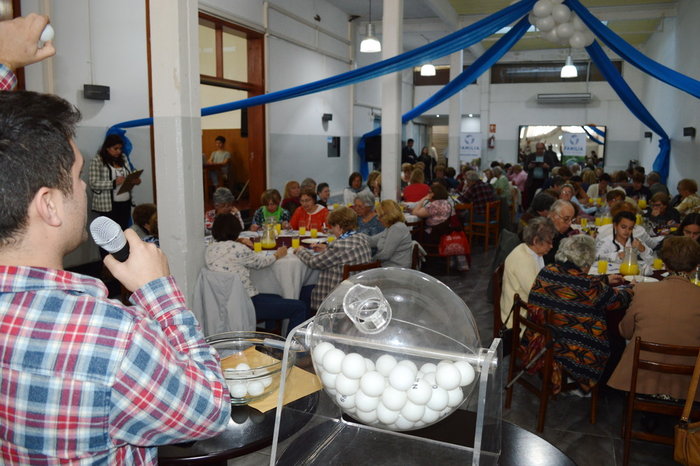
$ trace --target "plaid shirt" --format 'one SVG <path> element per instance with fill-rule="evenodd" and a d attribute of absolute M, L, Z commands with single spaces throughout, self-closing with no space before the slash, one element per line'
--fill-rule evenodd
<path fill-rule="evenodd" d="M 460 202 L 469 203 L 473 203 L 474 213 L 479 215 L 484 216 L 486 212 L 486 203 L 497 200 L 495 192 L 492 186 L 478 179 L 472 186 L 466 188 L 465 190 L 459 198 Z"/>
<path fill-rule="evenodd" d="M 362 233 L 356 233 L 346 238 L 338 239 L 329 244 L 326 250 L 318 254 L 309 249 L 301 248 L 296 253 L 300 260 L 311 268 L 321 270 L 318 281 L 312 292 L 311 303 L 312 309 L 318 309 L 322 302 L 335 287 L 342 282 L 343 268 L 345 264 L 353 265 L 371 262 L 371 252 L 368 236 Z"/>
<path fill-rule="evenodd" d="M 107 290 L 100 280 L 63 271 L 28 267 L 0 266 L 0 464 L 157 464 L 157 445 L 211 437 L 224 429 L 229 419 L 230 402 L 216 353 L 204 340 L 193 314 L 185 308 L 184 298 L 171 277 L 154 280 L 132 294 L 134 306 L 128 307 L 107 298 Z"/>
<path fill-rule="evenodd" d="M 17 79 L 13 71 L 6 66 L 0 63 L 0 91 L 13 90 L 17 85 Z"/>

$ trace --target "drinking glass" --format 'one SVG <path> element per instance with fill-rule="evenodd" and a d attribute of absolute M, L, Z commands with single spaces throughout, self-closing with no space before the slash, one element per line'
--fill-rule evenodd
<path fill-rule="evenodd" d="M 318 233 L 318 232 L 317 228 L 311 228 L 310 231 L 311 238 L 316 238 Z"/>
<path fill-rule="evenodd" d="M 659 257 L 655 257 L 653 263 L 653 267 L 655 270 L 659 270 L 663 269 L 664 263 L 663 265 L 663 260 Z"/>
<path fill-rule="evenodd" d="M 607 273 L 608 264 L 607 260 L 599 260 L 597 265 L 598 271 L 598 273 L 602 275 Z"/>
<path fill-rule="evenodd" d="M 299 229 L 299 235 L 304 236 L 306 233 L 306 227 L 304 226 L 300 226 Z"/>
<path fill-rule="evenodd" d="M 295 249 L 300 247 L 300 240 L 299 236 L 294 236 L 292 239 L 291 244 L 292 248 L 294 248 Z"/>
<path fill-rule="evenodd" d="M 262 244 L 259 237 L 255 239 L 253 244 L 254 248 L 254 252 L 261 252 L 262 250 Z"/>

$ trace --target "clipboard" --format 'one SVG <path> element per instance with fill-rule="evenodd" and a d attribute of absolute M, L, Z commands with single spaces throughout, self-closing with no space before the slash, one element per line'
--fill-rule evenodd
<path fill-rule="evenodd" d="M 126 192 L 130 192 L 135 185 L 135 180 L 139 179 L 144 170 L 140 169 L 128 174 L 125 179 L 120 189 L 116 194 L 122 194 Z"/>

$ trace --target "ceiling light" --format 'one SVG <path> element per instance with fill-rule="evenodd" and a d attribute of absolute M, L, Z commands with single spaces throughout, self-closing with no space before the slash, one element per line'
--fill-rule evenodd
<path fill-rule="evenodd" d="M 373 33 L 373 29 L 371 21 L 371 0 L 369 2 L 369 21 L 367 27 L 367 34 L 366 38 L 361 41 L 360 48 L 360 53 L 374 53 L 381 52 L 381 44 L 378 39 L 374 37 Z"/>
<path fill-rule="evenodd" d="M 421 66 L 420 73 L 421 76 L 435 76 L 436 74 L 436 70 L 434 65 L 430 64 L 425 64 Z"/>
<path fill-rule="evenodd" d="M 561 70 L 560 77 L 565 79 L 568 78 L 574 78 L 578 76 L 577 68 L 573 63 L 571 56 L 569 55 L 566 60 L 565 64 Z"/>

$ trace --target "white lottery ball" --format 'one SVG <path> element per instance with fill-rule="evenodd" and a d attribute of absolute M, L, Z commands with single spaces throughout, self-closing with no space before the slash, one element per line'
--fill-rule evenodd
<path fill-rule="evenodd" d="M 416 422 L 415 421 L 414 428 L 420 428 L 426 425 L 426 423 L 424 421 L 420 420 Z"/>
<path fill-rule="evenodd" d="M 407 395 L 405 391 L 400 391 L 396 389 L 391 386 L 387 386 L 383 393 L 381 397 L 381 402 L 389 409 L 399 411 L 405 404 L 407 400 Z"/>
<path fill-rule="evenodd" d="M 411 387 L 416 377 L 416 372 L 411 366 L 398 364 L 396 367 L 394 367 L 389 375 L 389 381 L 390 385 L 398 390 L 405 391 Z"/>
<path fill-rule="evenodd" d="M 462 402 L 464 398 L 462 388 L 455 388 L 455 389 L 448 391 L 448 401 L 447 406 L 453 408 L 459 406 Z"/>
<path fill-rule="evenodd" d="M 366 371 L 366 365 L 364 357 L 357 353 L 350 353 L 346 355 L 342 362 L 341 370 L 344 375 L 349 378 L 353 379 L 357 379 L 361 378 Z"/>
<path fill-rule="evenodd" d="M 407 401 L 400 413 L 402 417 L 403 417 L 407 420 L 415 423 L 421 419 L 424 413 L 425 406 L 416 404 L 410 401 Z"/>
<path fill-rule="evenodd" d="M 380 396 L 383 392 L 385 388 L 386 384 L 386 378 L 379 373 L 375 371 L 371 371 L 364 374 L 360 380 L 360 388 L 362 392 L 369 396 L 376 397 Z"/>
<path fill-rule="evenodd" d="M 321 365 L 323 361 L 323 358 L 328 351 L 335 347 L 329 342 L 324 341 L 318 344 L 314 349 L 312 353 L 313 360 L 318 364 Z"/>
<path fill-rule="evenodd" d="M 248 392 L 251 396 L 257 396 L 261 395 L 264 391 L 265 388 L 262 382 L 258 381 L 254 381 L 249 383 L 247 388 Z"/>
<path fill-rule="evenodd" d="M 375 363 L 370 359 L 369 358 L 365 358 L 366 368 L 366 372 L 375 371 L 376 369 Z"/>
<path fill-rule="evenodd" d="M 435 411 L 439 412 L 446 408 L 448 403 L 448 391 L 438 386 L 437 388 L 433 388 L 431 397 L 426 406 Z"/>
<path fill-rule="evenodd" d="M 374 410 L 368 412 L 364 411 L 358 409 L 355 414 L 355 417 L 361 421 L 367 424 L 372 424 L 378 420 L 377 412 Z"/>
<path fill-rule="evenodd" d="M 240 363 L 234 368 L 238 371 L 246 370 L 250 370 L 250 366 L 248 364 L 244 363 Z"/>
<path fill-rule="evenodd" d="M 429 424 L 433 423 L 438 420 L 440 416 L 440 412 L 432 409 L 426 406 L 424 412 L 422 419 L 421 419 L 424 423 Z"/>
<path fill-rule="evenodd" d="M 346 354 L 341 350 L 334 348 L 325 353 L 323 360 L 323 365 L 324 369 L 330 373 L 336 374 L 340 373 L 343 360 Z"/>
<path fill-rule="evenodd" d="M 384 376 L 388 377 L 390 373 L 397 364 L 396 359 L 392 356 L 388 354 L 384 354 L 378 358 L 375 364 L 376 370 Z"/>
<path fill-rule="evenodd" d="M 346 377 L 344 374 L 341 373 L 337 375 L 335 387 L 339 394 L 348 395 L 354 395 L 359 389 L 359 380 Z"/>
<path fill-rule="evenodd" d="M 260 380 L 266 388 L 270 386 L 272 383 L 272 377 L 265 377 Z"/>
<path fill-rule="evenodd" d="M 321 380 L 323 384 L 326 389 L 331 389 L 335 390 L 337 375 L 338 374 L 334 374 L 327 372 L 322 372 L 321 375 Z"/>
<path fill-rule="evenodd" d="M 334 389 L 336 388 L 330 388 L 326 387 L 325 389 L 328 394 L 332 397 L 334 398 L 337 394 L 337 390 Z"/>
<path fill-rule="evenodd" d="M 247 388 L 245 383 L 227 381 L 228 388 L 230 393 L 233 398 L 243 398 L 247 393 Z"/>
<path fill-rule="evenodd" d="M 408 430 L 413 428 L 415 423 L 406 419 L 402 416 L 400 415 L 396 421 L 395 423 L 397 430 Z"/>
<path fill-rule="evenodd" d="M 465 361 L 459 361 L 454 364 L 460 373 L 460 386 L 465 386 L 470 385 L 474 381 L 475 377 L 475 371 L 471 364 Z"/>
<path fill-rule="evenodd" d="M 438 366 L 436 377 L 437 384 L 444 389 L 449 391 L 459 386 L 461 376 L 459 371 L 453 363 L 445 362 L 441 362 Z"/>
<path fill-rule="evenodd" d="M 379 403 L 379 398 L 366 395 L 363 391 L 358 391 L 355 395 L 355 404 L 358 410 L 365 411 L 371 411 L 376 410 Z"/>
<path fill-rule="evenodd" d="M 418 368 L 416 364 L 413 361 L 409 360 L 402 360 L 397 364 L 400 365 L 404 365 L 408 367 L 412 368 L 414 373 L 418 372 Z"/>
<path fill-rule="evenodd" d="M 344 395 L 337 393 L 335 397 L 336 403 L 337 405 L 346 410 L 351 409 L 355 407 L 355 395 Z"/>
<path fill-rule="evenodd" d="M 435 372 L 431 372 L 424 375 L 425 376 L 421 379 L 425 381 L 433 388 L 437 387 L 436 374 Z"/>
<path fill-rule="evenodd" d="M 40 41 L 45 42 L 53 40 L 55 33 L 54 28 L 50 25 L 52 24 L 47 24 L 42 32 L 41 36 L 40 37 Z"/>
<path fill-rule="evenodd" d="M 376 409 L 378 420 L 387 426 L 394 423 L 398 418 L 399 414 L 399 410 L 394 410 L 387 408 L 384 404 L 380 402 Z"/>
<path fill-rule="evenodd" d="M 410 401 L 416 404 L 421 405 L 425 405 L 430 399 L 432 395 L 432 389 L 430 385 L 424 380 L 417 380 L 407 392 L 407 396 Z"/>

